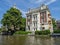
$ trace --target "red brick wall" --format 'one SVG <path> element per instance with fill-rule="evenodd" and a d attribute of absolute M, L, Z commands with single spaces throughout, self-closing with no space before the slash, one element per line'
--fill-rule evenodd
<path fill-rule="evenodd" d="M 47 22 L 46 12 L 41 12 L 40 15 L 40 23 L 42 23 L 42 16 L 43 18 L 43 22 Z"/>

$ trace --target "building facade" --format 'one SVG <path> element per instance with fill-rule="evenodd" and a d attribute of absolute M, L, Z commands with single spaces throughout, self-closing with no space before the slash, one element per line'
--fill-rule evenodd
<path fill-rule="evenodd" d="M 56 22 L 57 30 L 60 30 L 60 20 L 57 20 Z"/>
<path fill-rule="evenodd" d="M 44 30 L 51 30 L 49 31 L 53 32 L 53 28 L 51 16 L 50 12 L 47 6 L 43 4 L 42 3 L 41 7 L 35 9 L 31 9 L 27 12 L 26 17 L 26 31 L 36 31 L 39 30 L 37 31 Z"/>

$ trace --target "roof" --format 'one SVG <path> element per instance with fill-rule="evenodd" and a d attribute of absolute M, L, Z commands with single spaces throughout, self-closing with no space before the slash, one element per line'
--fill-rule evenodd
<path fill-rule="evenodd" d="M 43 3 L 40 7 L 32 9 L 29 8 L 29 12 L 28 10 L 27 14 L 40 11 L 47 10 L 49 11 L 48 6 L 44 4 Z M 45 9 L 42 7 L 47 7 Z M 42 10 L 42 8 L 43 8 L 43 9 Z"/>

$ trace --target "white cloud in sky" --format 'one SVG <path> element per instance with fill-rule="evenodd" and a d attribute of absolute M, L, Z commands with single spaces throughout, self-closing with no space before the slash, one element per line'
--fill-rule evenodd
<path fill-rule="evenodd" d="M 28 12 L 21 10 L 23 18 L 24 17 L 26 17 L 26 13 Z"/>
<path fill-rule="evenodd" d="M 45 4 L 48 5 L 55 2 L 57 0 L 50 0 L 50 1 Z"/>
<path fill-rule="evenodd" d="M 28 7 L 31 7 L 32 6 L 33 7 L 34 4 L 43 4 L 43 3 L 47 5 L 49 5 L 49 4 L 56 2 L 56 0 L 29 0 L 29 3 L 28 2 L 26 2 L 27 0 L 25 1 L 25 0 L 23 0 L 21 1 L 23 3 L 24 2 L 24 3 L 27 3 L 27 5 L 29 5 Z M 7 3 L 8 3 L 8 5 L 10 5 L 10 6 L 14 5 L 14 3 L 19 3 L 20 1 L 19 0 L 16 0 L 14 2 L 12 2 L 13 0 L 6 0 Z M 23 17 L 26 17 L 26 11 L 24 11 L 22 9 L 20 9 L 23 15 Z M 27 7 L 27 6 L 24 6 Z M 25 1 L 25 2 L 24 1 Z M 18 4 L 17 5 L 18 5 Z"/>
<path fill-rule="evenodd" d="M 35 4 L 36 3 L 42 3 L 47 0 L 36 0 Z"/>
<path fill-rule="evenodd" d="M 56 1 L 57 0 L 30 0 L 30 3 L 39 4 L 43 4 L 43 3 L 47 5 L 48 5 Z"/>
<path fill-rule="evenodd" d="M 30 0 L 30 2 L 33 6 L 33 3 L 38 4 L 42 4 L 43 3 L 47 5 L 54 3 L 56 0 Z M 22 10 L 20 11 L 23 13 L 23 17 L 26 17 L 26 12 Z"/>

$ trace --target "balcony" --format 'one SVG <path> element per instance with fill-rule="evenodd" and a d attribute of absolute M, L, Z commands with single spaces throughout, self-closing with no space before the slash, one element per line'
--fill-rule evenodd
<path fill-rule="evenodd" d="M 51 21 L 48 21 L 49 24 L 51 24 Z"/>

